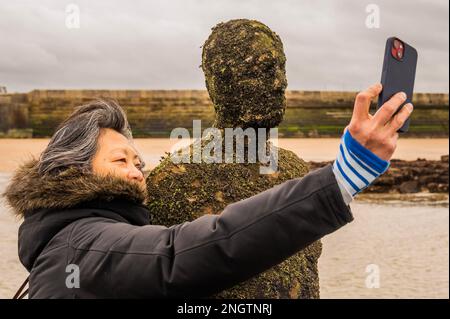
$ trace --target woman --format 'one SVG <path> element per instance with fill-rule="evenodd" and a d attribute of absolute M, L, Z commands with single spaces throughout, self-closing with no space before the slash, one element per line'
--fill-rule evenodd
<path fill-rule="evenodd" d="M 133 144 L 130 129 L 123 111 L 116 103 L 100 101 L 79 107 L 57 129 L 39 160 L 32 160 L 19 167 L 3 195 L 16 214 L 25 219 L 19 229 L 19 256 L 22 263 L 30 273 L 29 298 L 103 298 L 200 297 L 209 295 L 230 287 L 275 265 L 311 243 L 336 230 L 353 219 L 348 203 L 360 191 L 386 170 L 395 147 L 398 135 L 396 131 L 408 117 L 412 106 L 405 107 L 391 120 L 392 116 L 405 99 L 401 94 L 395 96 L 374 116 L 368 114 L 371 99 L 379 94 L 382 86 L 376 85 L 358 95 L 352 120 L 341 143 L 341 151 L 333 166 L 329 165 L 313 172 L 300 179 L 291 180 L 250 198 L 230 205 L 219 215 L 205 215 L 192 222 L 166 227 L 149 224 L 146 187 L 142 169 L 144 164 Z"/>

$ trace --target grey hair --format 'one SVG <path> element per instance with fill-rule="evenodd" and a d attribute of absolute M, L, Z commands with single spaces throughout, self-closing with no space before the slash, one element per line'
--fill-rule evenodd
<path fill-rule="evenodd" d="M 86 172 L 92 172 L 92 159 L 97 151 L 98 138 L 102 128 L 110 128 L 125 136 L 127 139 L 132 140 L 132 132 L 125 113 L 121 106 L 116 102 L 112 100 L 98 100 L 75 108 L 72 114 L 58 126 L 48 145 L 39 158 L 38 169 L 39 174 L 56 174 L 70 167 L 76 167 Z M 141 171 L 145 164 L 142 160 L 142 156 L 138 155 L 141 161 Z"/>

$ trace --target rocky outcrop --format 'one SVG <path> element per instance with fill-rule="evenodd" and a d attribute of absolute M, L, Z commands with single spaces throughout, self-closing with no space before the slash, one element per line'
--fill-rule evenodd
<path fill-rule="evenodd" d="M 391 160 L 391 165 L 388 170 L 373 183 L 373 184 L 363 191 L 363 193 L 398 193 L 402 194 L 409 193 L 427 192 L 432 193 L 449 193 L 448 183 L 449 179 L 449 155 L 443 155 L 440 160 L 428 160 L 420 158 L 413 161 L 409 161 L 394 159 Z M 307 162 L 310 165 L 311 171 L 333 162 L 329 161 L 325 162 Z"/>

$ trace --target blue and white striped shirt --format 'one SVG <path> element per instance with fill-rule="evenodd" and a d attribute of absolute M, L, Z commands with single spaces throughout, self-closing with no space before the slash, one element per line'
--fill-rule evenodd
<path fill-rule="evenodd" d="M 353 197 L 371 184 L 374 180 L 385 172 L 390 167 L 390 162 L 382 159 L 363 146 L 351 136 L 350 132 L 347 130 L 341 139 L 338 155 L 333 164 L 333 170 L 345 202 L 348 204 L 352 201 Z"/>

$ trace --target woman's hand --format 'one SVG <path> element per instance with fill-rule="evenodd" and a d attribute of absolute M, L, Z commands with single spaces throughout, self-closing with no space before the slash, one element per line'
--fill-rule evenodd
<path fill-rule="evenodd" d="M 384 160 L 389 161 L 393 154 L 396 148 L 398 136 L 397 130 L 402 127 L 404 123 L 410 115 L 414 106 L 410 103 L 406 104 L 393 118 L 393 115 L 406 99 L 406 94 L 402 92 L 397 93 L 389 100 L 372 116 L 369 112 L 371 102 L 373 98 L 377 97 L 382 90 L 382 84 L 376 84 L 359 93 L 356 97 L 352 118 L 349 125 L 344 130 L 348 129 L 353 138 L 365 147 Z"/>

